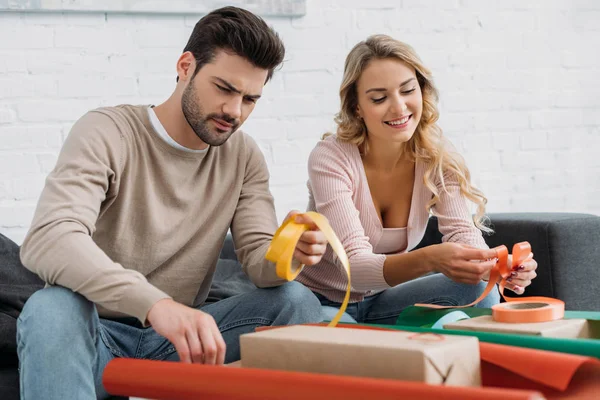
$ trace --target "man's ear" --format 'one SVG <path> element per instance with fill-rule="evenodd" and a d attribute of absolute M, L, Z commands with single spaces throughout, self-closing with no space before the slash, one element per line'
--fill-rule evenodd
<path fill-rule="evenodd" d="M 187 81 L 191 79 L 194 74 L 196 66 L 196 60 L 190 51 L 185 52 L 178 58 L 176 67 L 178 76 L 178 80 Z"/>

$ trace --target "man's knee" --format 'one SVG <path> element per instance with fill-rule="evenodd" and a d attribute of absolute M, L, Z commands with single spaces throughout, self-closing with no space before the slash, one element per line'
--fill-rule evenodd
<path fill-rule="evenodd" d="M 18 320 L 18 329 L 21 334 L 25 333 L 30 334 L 38 333 L 47 337 L 52 336 L 54 332 L 59 331 L 69 332 L 75 329 L 89 325 L 93 320 L 95 309 L 94 304 L 82 296 L 70 290 L 63 287 L 56 286 L 42 289 L 34 293 L 27 301 Z"/>

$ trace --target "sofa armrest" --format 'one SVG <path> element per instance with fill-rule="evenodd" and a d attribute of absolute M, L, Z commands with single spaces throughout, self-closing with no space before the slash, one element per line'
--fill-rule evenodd
<path fill-rule="evenodd" d="M 588 214 L 564 213 L 500 213 L 489 215 L 495 233 L 484 238 L 490 247 L 506 245 L 510 251 L 516 242 L 529 241 L 538 264 L 538 276 L 527 289 L 525 295 L 530 296 L 548 296 L 564 300 L 568 310 L 600 311 L 600 298 L 597 294 L 597 288 L 600 283 L 600 217 Z M 437 230 L 437 219 L 431 218 L 424 238 L 417 248 L 441 242 L 441 235 Z"/>

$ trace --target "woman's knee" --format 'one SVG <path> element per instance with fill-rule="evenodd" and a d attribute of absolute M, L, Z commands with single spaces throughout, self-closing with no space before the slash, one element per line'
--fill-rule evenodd
<path fill-rule="evenodd" d="M 500 295 L 496 284 L 489 294 L 476 305 L 476 307 L 483 308 L 490 308 L 494 305 L 498 304 L 500 301 Z M 485 282 L 481 281 L 477 286 L 477 294 L 475 299 L 479 297 L 485 290 L 489 282 Z"/>
<path fill-rule="evenodd" d="M 324 321 L 332 321 L 339 312 L 339 308 L 334 307 L 330 306 L 321 306 Z M 357 321 L 351 316 L 345 312 L 341 316 L 339 323 L 356 323 Z"/>
<path fill-rule="evenodd" d="M 294 281 L 292 281 L 273 289 L 272 296 L 269 301 L 271 302 L 272 310 L 276 312 L 279 323 L 286 324 L 321 322 L 323 318 L 321 303 L 313 292 L 302 284 Z"/>
<path fill-rule="evenodd" d="M 296 305 L 302 305 L 305 307 L 318 308 L 320 309 L 321 305 L 319 300 L 313 292 L 301 283 L 294 281 L 292 281 L 280 286 L 275 289 L 277 298 L 284 302 Z"/>

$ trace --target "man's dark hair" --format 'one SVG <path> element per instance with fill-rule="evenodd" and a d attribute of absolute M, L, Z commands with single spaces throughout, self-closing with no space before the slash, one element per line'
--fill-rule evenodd
<path fill-rule="evenodd" d="M 194 56 L 196 63 L 195 76 L 201 67 L 213 60 L 217 51 L 222 50 L 229 51 L 247 60 L 256 67 L 268 70 L 267 81 L 271 79 L 274 69 L 282 63 L 285 53 L 285 49 L 283 43 L 276 32 L 266 24 L 263 19 L 246 10 L 232 6 L 228 6 L 213 11 L 201 18 L 196 24 L 183 52 L 190 51 Z"/>

